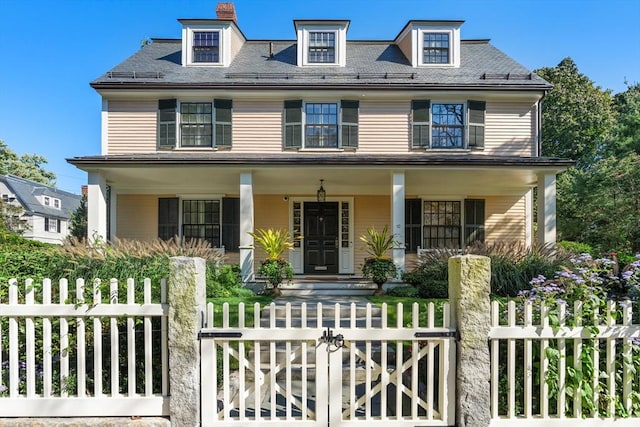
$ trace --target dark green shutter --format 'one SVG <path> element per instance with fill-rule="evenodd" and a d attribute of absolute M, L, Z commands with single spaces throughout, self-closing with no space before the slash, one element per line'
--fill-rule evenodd
<path fill-rule="evenodd" d="M 215 147 L 232 147 L 232 100 L 224 99 L 214 99 L 215 119 Z"/>
<path fill-rule="evenodd" d="M 465 232 L 465 246 L 470 246 L 474 241 L 484 242 L 485 238 L 485 199 L 464 199 L 464 208 L 465 216 L 464 220 L 465 226 L 464 228 Z"/>
<path fill-rule="evenodd" d="M 412 100 L 412 148 L 428 148 L 430 145 L 430 132 L 431 112 L 430 110 L 431 104 L 430 100 Z"/>
<path fill-rule="evenodd" d="M 302 147 L 302 100 L 288 100 L 284 102 L 284 149 L 297 149 Z"/>
<path fill-rule="evenodd" d="M 165 240 L 170 239 L 178 235 L 179 223 L 179 198 L 158 198 L 158 238 Z"/>
<path fill-rule="evenodd" d="M 157 141 L 159 148 L 172 148 L 176 146 L 176 113 L 177 103 L 176 99 L 161 99 L 158 103 L 158 118 Z"/>
<path fill-rule="evenodd" d="M 240 198 L 222 198 L 222 244 L 225 248 L 225 251 L 235 252 L 239 251 L 240 241 Z"/>
<path fill-rule="evenodd" d="M 486 101 L 473 101 L 468 101 L 469 119 L 468 133 L 469 137 L 468 142 L 468 147 L 484 147 L 485 116 L 486 106 Z"/>
<path fill-rule="evenodd" d="M 417 253 L 417 248 L 421 246 L 422 234 L 422 199 L 405 199 L 405 247 L 407 253 Z"/>
<path fill-rule="evenodd" d="M 358 133 L 359 111 L 359 100 L 341 100 L 341 109 L 342 115 L 341 119 L 342 131 L 342 148 L 358 148 Z"/>

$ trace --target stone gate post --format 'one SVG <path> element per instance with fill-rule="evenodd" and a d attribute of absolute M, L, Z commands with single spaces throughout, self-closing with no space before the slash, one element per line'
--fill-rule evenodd
<path fill-rule="evenodd" d="M 198 334 L 203 325 L 206 302 L 206 264 L 203 258 L 173 257 L 170 261 L 170 273 L 168 281 L 168 296 L 169 312 L 168 321 L 170 406 L 170 419 L 173 426 L 195 427 L 200 426 L 200 349 Z"/>
<path fill-rule="evenodd" d="M 457 345 L 456 386 L 456 425 L 460 427 L 487 427 L 490 423 L 490 358 L 488 340 L 490 328 L 490 258 L 476 255 L 464 255 L 451 257 L 448 262 L 449 276 L 449 296 L 451 307 L 452 325 L 459 331 L 460 339 Z"/>

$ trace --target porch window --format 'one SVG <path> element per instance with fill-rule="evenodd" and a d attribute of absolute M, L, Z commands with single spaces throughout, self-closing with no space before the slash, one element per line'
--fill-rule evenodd
<path fill-rule="evenodd" d="M 182 212 L 182 235 L 186 240 L 195 239 L 207 240 L 213 247 L 220 247 L 220 233 L 221 229 L 220 218 L 220 200 L 184 200 Z"/>
<path fill-rule="evenodd" d="M 460 249 L 462 244 L 466 247 L 476 241 L 485 242 L 485 199 L 466 199 L 462 201 L 444 201 L 428 200 L 423 202 L 423 249 Z M 409 232 L 407 232 L 405 238 L 410 242 Z M 406 224 L 407 230 L 409 222 L 407 220 Z M 461 211 L 464 205 L 464 212 Z"/>
<path fill-rule="evenodd" d="M 484 147 L 485 119 L 486 101 L 467 101 L 467 103 L 453 103 L 433 102 L 429 100 L 413 100 L 412 105 L 412 148 L 441 149 L 463 149 Z"/>
<path fill-rule="evenodd" d="M 343 148 L 356 149 L 358 145 L 358 128 L 359 100 L 343 100 L 339 102 L 304 102 L 300 100 L 289 100 L 284 102 L 284 149 L 293 149 L 309 148 L 316 149 L 332 149 Z"/>
<path fill-rule="evenodd" d="M 224 148 L 230 148 L 232 144 L 232 100 L 226 99 L 216 99 L 211 102 L 179 102 L 175 99 L 158 100 L 158 121 L 157 136 L 159 148 L 174 148 L 177 144 L 181 147 L 197 148 L 201 147 Z"/>

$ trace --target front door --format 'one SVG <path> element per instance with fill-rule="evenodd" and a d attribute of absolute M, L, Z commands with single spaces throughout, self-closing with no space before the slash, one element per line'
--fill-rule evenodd
<path fill-rule="evenodd" d="M 339 246 L 338 223 L 339 215 L 338 206 L 338 202 L 304 202 L 304 274 L 338 274 L 338 250 Z"/>

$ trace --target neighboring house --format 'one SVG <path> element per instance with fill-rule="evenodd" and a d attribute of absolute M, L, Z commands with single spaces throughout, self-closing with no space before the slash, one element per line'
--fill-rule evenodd
<path fill-rule="evenodd" d="M 102 155 L 72 158 L 68 161 L 89 173 L 89 234 L 144 240 L 177 236 L 208 239 L 214 246 L 224 246 L 229 260 L 241 264 L 244 278 L 249 281 L 263 254 L 254 252 L 250 230 L 271 227 L 289 229 L 299 239 L 289 257 L 297 274 L 359 274 L 366 253 L 359 237 L 371 226 L 389 226 L 398 242 L 392 256 L 401 269 L 409 266 L 419 248 L 460 248 L 476 240 L 533 243 L 533 189 L 538 187 L 537 238 L 544 243 L 555 243 L 555 175 L 573 164 L 567 160 L 540 157 L 540 102 L 552 85 L 520 65 L 485 40 L 462 40 L 462 21 L 409 21 L 393 41 L 348 40 L 349 20 L 294 20 L 295 40 L 247 40 L 237 24 L 232 4 L 218 4 L 218 19 L 181 19 L 181 39 L 156 39 L 90 84 L 102 97 Z"/>
<path fill-rule="evenodd" d="M 22 212 L 19 218 L 25 225 L 22 236 L 26 238 L 48 243 L 61 244 L 69 234 L 69 227 L 71 215 L 80 205 L 81 196 L 57 189 L 53 187 L 37 182 L 11 175 L 0 175 L 0 196 L 3 202 L 21 208 Z"/>

